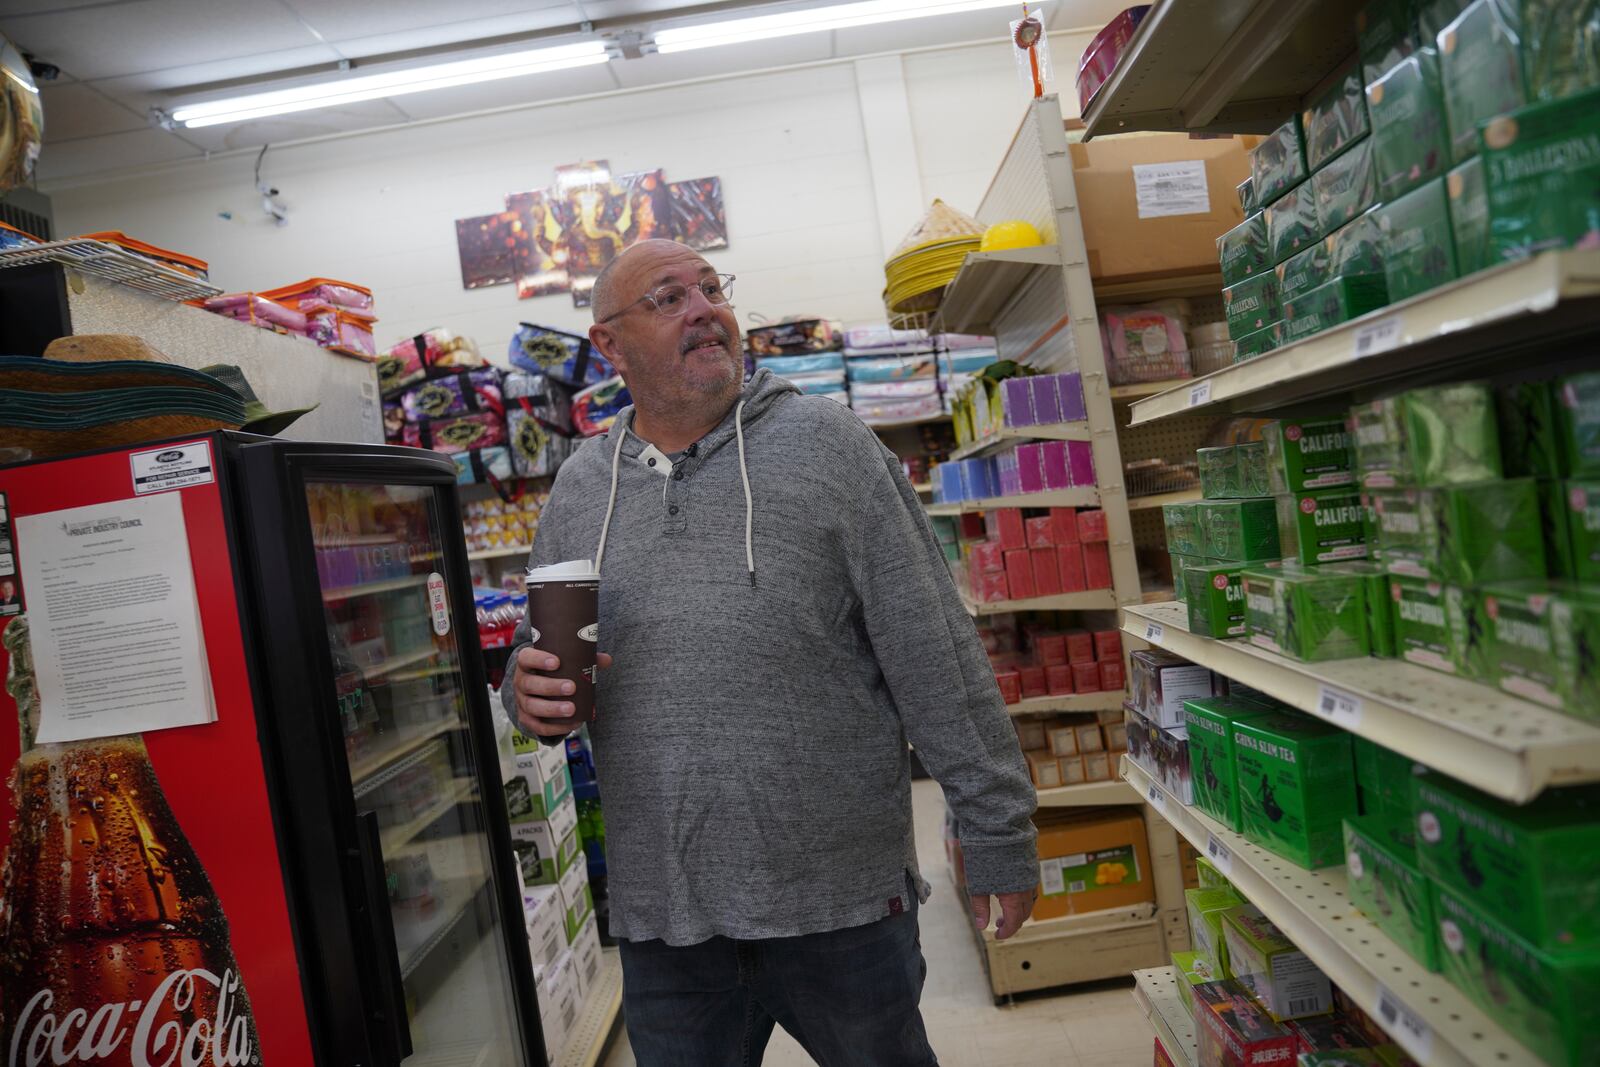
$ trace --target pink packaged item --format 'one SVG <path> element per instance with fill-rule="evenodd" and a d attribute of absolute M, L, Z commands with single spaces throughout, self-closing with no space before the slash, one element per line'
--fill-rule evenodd
<path fill-rule="evenodd" d="M 206 299 L 202 306 L 209 311 L 264 328 L 277 328 L 295 333 L 304 334 L 306 329 L 306 316 L 300 312 L 253 293 L 234 293 Z"/>
<path fill-rule="evenodd" d="M 1044 488 L 1048 490 L 1056 490 L 1070 488 L 1072 483 L 1068 466 L 1066 442 L 1060 441 L 1049 441 L 1041 444 Z"/>
<path fill-rule="evenodd" d="M 335 314 L 335 334 L 333 342 L 324 347 L 373 360 L 377 359 L 377 354 L 372 327 L 375 320 L 372 316 L 340 308 Z"/>
<path fill-rule="evenodd" d="M 1095 93 L 1114 71 L 1126 47 L 1144 16 L 1149 11 L 1150 5 L 1139 5 L 1125 10 L 1112 19 L 1092 40 L 1080 60 L 1076 81 L 1081 110 L 1087 108 Z"/>
<path fill-rule="evenodd" d="M 938 416 L 941 412 L 941 403 L 937 394 L 925 397 L 906 400 L 902 399 L 877 400 L 862 398 L 852 398 L 851 407 L 863 421 L 869 424 L 877 422 L 892 422 Z"/>
<path fill-rule="evenodd" d="M 1141 307 L 1113 307 L 1105 311 L 1103 324 L 1109 359 L 1107 371 L 1109 381 L 1114 385 L 1164 380 L 1191 376 L 1191 364 L 1184 335 L 1183 306 L 1174 300 Z"/>
<path fill-rule="evenodd" d="M 491 412 L 484 412 L 452 418 L 424 420 L 403 426 L 403 442 L 412 447 L 429 448 L 449 455 L 507 443 L 505 421 L 502 415 Z"/>
<path fill-rule="evenodd" d="M 889 400 L 920 399 L 938 395 L 938 382 L 934 379 L 920 379 L 907 381 L 889 382 L 852 382 L 849 386 L 849 393 L 854 398 L 865 400 Z"/>
<path fill-rule="evenodd" d="M 1077 487 L 1091 487 L 1096 484 L 1092 448 L 1090 442 L 1073 441 L 1064 442 L 1071 486 Z"/>
<path fill-rule="evenodd" d="M 1018 445 L 1014 451 L 1018 462 L 1020 493 L 1025 494 L 1041 492 L 1047 488 L 1046 481 L 1044 453 L 1045 445 L 1036 443 Z"/>
<path fill-rule="evenodd" d="M 370 289 L 352 283 L 324 278 L 311 278 L 300 282 L 270 290 L 262 291 L 261 295 L 291 307 L 300 308 L 312 303 L 326 303 L 349 309 L 368 311 L 373 307 L 373 298 Z"/>

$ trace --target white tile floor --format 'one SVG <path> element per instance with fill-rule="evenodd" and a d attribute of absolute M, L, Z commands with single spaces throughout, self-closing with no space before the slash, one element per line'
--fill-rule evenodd
<path fill-rule="evenodd" d="M 921 1007 L 931 1041 L 943 1067 L 1140 1067 L 1152 1062 L 1153 1031 L 1130 995 L 1131 983 L 1103 983 L 1055 996 L 1033 995 L 1007 1007 L 995 1007 L 964 912 L 955 897 L 942 848 L 943 796 L 936 782 L 925 780 L 914 784 L 914 806 L 918 849 L 923 875 L 933 884 L 934 894 L 921 912 L 921 939 L 929 970 Z M 770 1042 L 764 1062 L 767 1067 L 810 1067 L 812 1062 L 780 1028 Z M 622 1031 L 604 1062 L 604 1067 L 635 1067 L 636 1061 Z"/>

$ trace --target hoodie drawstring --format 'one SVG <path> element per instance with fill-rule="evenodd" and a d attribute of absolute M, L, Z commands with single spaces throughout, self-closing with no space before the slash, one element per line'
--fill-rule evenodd
<path fill-rule="evenodd" d="M 627 431 L 623 419 L 619 416 L 612 430 L 616 435 L 616 441 L 613 452 L 609 497 L 595 558 L 595 573 L 600 573 L 610 523 L 613 516 L 618 487 L 620 456 Z"/>

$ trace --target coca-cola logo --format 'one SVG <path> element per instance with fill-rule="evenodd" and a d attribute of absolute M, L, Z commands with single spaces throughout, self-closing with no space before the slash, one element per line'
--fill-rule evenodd
<path fill-rule="evenodd" d="M 178 461 L 184 458 L 185 453 L 181 450 L 177 449 L 163 451 L 155 456 L 155 462 L 162 464 L 167 464 Z"/>
<path fill-rule="evenodd" d="M 7 1067 L 34 1067 L 88 1063 L 111 1058 L 124 1049 L 131 1067 L 253 1067 L 261 1062 L 257 1050 L 252 1049 L 247 1015 L 235 1013 L 242 980 L 230 969 L 220 976 L 201 968 L 170 972 L 148 1000 L 103 1004 L 92 1013 L 77 1007 L 58 1018 L 52 1011 L 54 993 L 42 988 L 26 1003 L 18 1017 L 8 1053 Z M 201 981 L 217 989 L 215 1017 L 195 1019 L 186 1031 L 178 1018 L 192 1007 Z"/>

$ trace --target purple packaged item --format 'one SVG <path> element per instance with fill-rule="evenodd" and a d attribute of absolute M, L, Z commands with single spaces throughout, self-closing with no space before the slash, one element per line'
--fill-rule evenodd
<path fill-rule="evenodd" d="M 1043 445 L 1036 443 L 1018 445 L 1015 451 L 1019 468 L 1019 482 L 1021 493 L 1026 494 L 1044 491 L 1045 485 Z"/>
<path fill-rule="evenodd" d="M 306 333 L 306 316 L 298 311 L 253 293 L 234 293 L 207 299 L 202 306 L 207 310 L 253 325 L 269 328 L 278 327 L 293 333 L 302 334 Z"/>
<path fill-rule="evenodd" d="M 1036 423 L 1042 425 L 1062 422 L 1062 406 L 1058 390 L 1060 375 L 1041 375 L 1026 379 L 1029 386 Z"/>
<path fill-rule="evenodd" d="M 998 473 L 1000 496 L 1013 496 L 1018 495 L 1022 492 L 1020 482 L 1020 470 L 1017 455 L 1014 451 L 998 456 L 996 462 Z"/>
<path fill-rule="evenodd" d="M 1096 485 L 1092 448 L 1088 441 L 1061 442 L 1065 447 L 1067 463 L 1071 487 L 1092 487 Z"/>
<path fill-rule="evenodd" d="M 497 368 L 482 368 L 473 370 L 462 370 L 448 376 L 431 379 L 407 389 L 399 396 L 407 421 L 415 422 L 425 418 L 447 418 L 488 410 L 500 410 L 502 406 L 502 372 Z"/>
<path fill-rule="evenodd" d="M 1043 474 L 1043 485 L 1046 490 L 1056 490 L 1070 488 L 1072 484 L 1068 468 L 1066 442 L 1058 441 L 1049 441 L 1041 444 L 1041 451 Z"/>
<path fill-rule="evenodd" d="M 1028 378 L 1008 378 L 1001 382 L 1002 394 L 1002 407 L 1004 424 L 1011 426 L 1025 426 L 1037 424 L 1038 420 L 1034 415 L 1032 403 L 1032 393 Z"/>

